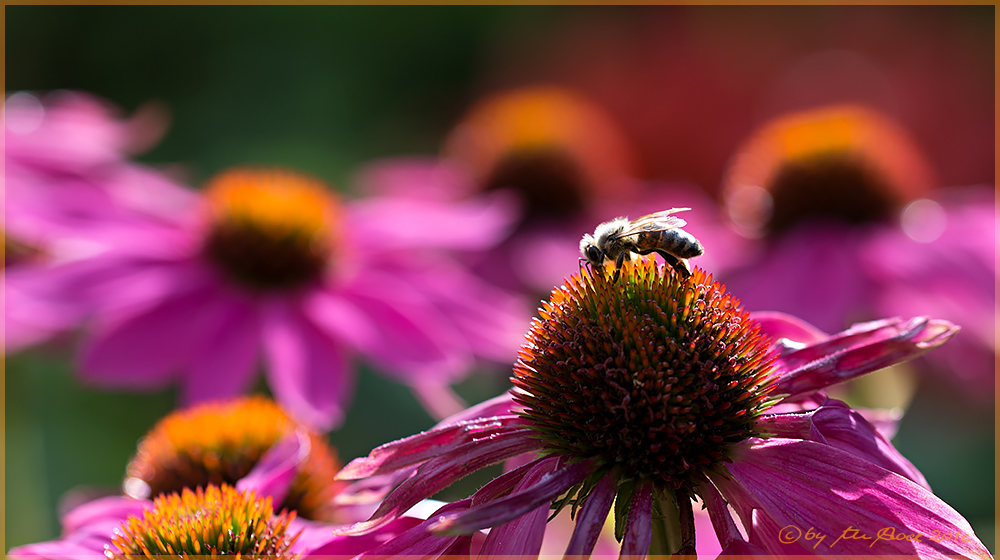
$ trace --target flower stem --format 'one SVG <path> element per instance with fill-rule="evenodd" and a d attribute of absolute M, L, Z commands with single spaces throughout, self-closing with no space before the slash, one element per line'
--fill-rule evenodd
<path fill-rule="evenodd" d="M 674 501 L 669 499 L 660 499 L 654 502 L 652 525 L 652 539 L 649 551 L 650 557 L 673 554 L 680 548 L 682 540 L 680 520 L 678 507 Z"/>

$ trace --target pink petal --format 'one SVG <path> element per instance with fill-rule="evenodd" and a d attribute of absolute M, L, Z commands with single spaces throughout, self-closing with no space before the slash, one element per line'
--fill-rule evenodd
<path fill-rule="evenodd" d="M 397 198 L 410 198 L 446 201 L 458 200 L 474 194 L 478 188 L 473 179 L 462 167 L 438 158 L 399 157 L 377 160 L 363 167 L 352 182 L 357 192 L 361 192 L 368 196 L 387 196 Z"/>
<path fill-rule="evenodd" d="M 289 528 L 291 534 L 299 533 L 299 536 L 289 551 L 295 554 L 302 554 L 304 559 L 309 558 L 320 560 L 347 559 L 374 549 L 404 533 L 421 523 L 423 520 L 410 517 L 402 517 L 385 526 L 382 531 L 360 536 L 335 536 L 330 525 L 301 519 L 297 517 Z"/>
<path fill-rule="evenodd" d="M 531 437 L 534 431 L 520 430 L 487 439 L 475 441 L 461 445 L 448 452 L 422 464 L 411 477 L 406 480 L 384 500 L 378 509 L 368 521 L 357 523 L 339 532 L 343 534 L 360 534 L 372 531 L 381 527 L 422 500 L 432 496 L 452 483 L 479 469 L 499 462 L 505 459 L 537 448 L 540 444 L 536 438 Z"/>
<path fill-rule="evenodd" d="M 105 546 L 112 546 L 110 536 L 131 516 L 141 516 L 143 510 L 151 505 L 151 502 L 119 496 L 112 496 L 91 501 L 76 507 L 63 517 L 63 536 L 54 540 L 12 548 L 8 553 L 11 558 L 26 559 L 39 557 L 51 560 L 76 560 L 91 559 L 98 560 L 104 557 Z"/>
<path fill-rule="evenodd" d="M 517 203 L 510 193 L 497 192 L 462 201 L 440 202 L 426 199 L 385 197 L 353 201 L 348 208 L 348 230 L 357 233 L 353 240 L 364 252 L 378 252 L 417 249 L 484 249 L 494 245 L 507 235 L 517 218 Z"/>
<path fill-rule="evenodd" d="M 518 417 L 509 415 L 501 417 L 491 417 L 457 421 L 453 423 L 446 421 L 432 429 L 406 438 L 385 444 L 371 451 L 367 457 L 354 459 L 337 474 L 337 479 L 346 480 L 365 478 L 389 473 L 453 451 L 462 445 L 481 439 L 491 438 L 498 435 L 515 433 L 523 430 L 523 421 Z"/>
<path fill-rule="evenodd" d="M 779 357 L 775 363 L 779 376 L 775 394 L 787 394 L 786 400 L 792 400 L 797 397 L 920 355 L 945 343 L 958 331 L 958 327 L 946 321 L 917 317 L 907 321 L 897 318 L 858 324 L 821 342 L 785 354 Z"/>
<path fill-rule="evenodd" d="M 784 313 L 771 311 L 757 311 L 750 313 L 751 317 L 760 327 L 762 333 L 774 341 L 778 341 L 783 338 L 801 345 L 814 344 L 830 337 L 815 327 L 796 317 Z"/>
<path fill-rule="evenodd" d="M 729 475 L 710 475 L 714 483 L 740 513 L 745 526 L 753 528 L 751 542 L 764 547 L 769 553 L 822 554 L 918 555 L 922 558 L 945 558 L 954 555 L 966 558 L 991 558 L 965 518 L 924 488 L 907 479 L 844 451 L 814 442 L 775 438 L 764 441 L 753 438 L 734 446 L 733 462 L 728 465 Z M 807 540 L 805 534 L 810 529 L 827 538 Z M 915 536 L 910 540 L 886 538 L 889 534 Z M 803 534 L 799 539 L 793 534 L 797 529 Z"/>
<path fill-rule="evenodd" d="M 541 548 L 549 512 L 548 508 L 539 507 L 502 525 L 492 527 L 480 551 L 482 555 L 493 554 L 537 556 Z M 526 470 L 512 490 L 518 492 L 531 487 L 539 482 L 558 465 L 558 459 L 550 457 L 539 461 Z"/>
<path fill-rule="evenodd" d="M 64 534 L 74 533 L 94 524 L 110 520 L 119 524 L 131 516 L 139 516 L 152 503 L 146 500 L 139 500 L 122 496 L 107 496 L 84 503 L 66 513 L 61 519 L 62 528 Z"/>
<path fill-rule="evenodd" d="M 82 373 L 85 379 L 102 386 L 146 389 L 163 386 L 190 357 L 191 353 L 201 342 L 206 326 L 216 322 L 217 317 L 204 311 L 212 302 L 213 291 L 204 289 L 153 302 L 145 309 L 112 319 L 93 329 L 91 338 L 85 346 L 81 360 Z"/>
<path fill-rule="evenodd" d="M 270 387 L 278 403 L 300 422 L 323 431 L 329 430 L 342 422 L 346 404 L 352 395 L 354 374 L 345 361 L 340 349 L 326 334 L 311 323 L 291 301 L 275 299 L 264 304 L 262 308 L 262 339 L 268 364 L 267 375 Z"/>
<path fill-rule="evenodd" d="M 762 416 L 758 422 L 759 429 L 777 437 L 789 439 L 793 438 L 814 441 L 832 446 L 852 454 L 890 471 L 897 473 L 930 490 L 925 478 L 913 464 L 899 453 L 883 435 L 859 413 L 851 409 L 843 402 L 833 399 L 828 399 L 821 407 L 803 413 L 768 415 Z"/>
<path fill-rule="evenodd" d="M 513 401 L 509 392 L 504 392 L 503 394 L 470 407 L 465 410 L 442 421 L 438 426 L 453 425 L 470 420 L 474 420 L 480 418 L 487 418 L 495 416 L 508 416 L 512 414 L 517 406 Z"/>
<path fill-rule="evenodd" d="M 236 488 L 242 492 L 255 490 L 260 497 L 271 497 L 273 504 L 279 504 L 283 502 L 299 467 L 309 456 L 311 444 L 307 433 L 303 430 L 297 430 L 282 438 L 268 449 L 247 475 L 237 482 Z"/>
<path fill-rule="evenodd" d="M 518 350 L 524 344 L 526 331 L 532 318 L 528 306 L 522 298 L 488 284 L 460 267 L 448 262 L 436 262 L 432 272 L 424 265 L 418 270 L 402 272 L 410 283 L 417 287 L 431 299 L 438 310 L 455 326 L 477 356 L 509 365 L 516 360 Z"/>
<path fill-rule="evenodd" d="M 333 292 L 322 291 L 311 294 L 305 302 L 304 308 L 314 322 L 332 335 L 347 342 L 379 366 L 385 374 L 405 382 L 448 381 L 465 372 L 471 364 L 468 345 L 454 327 L 425 296 L 403 279 L 383 273 L 367 271 L 353 279 L 350 285 Z"/>
<path fill-rule="evenodd" d="M 411 557 L 444 555 L 460 536 L 442 536 L 431 533 L 427 528 L 441 516 L 450 512 L 466 510 L 469 506 L 470 499 L 465 499 L 457 502 L 446 504 L 437 510 L 424 521 L 409 529 L 381 545 L 365 552 L 361 557 L 378 557 L 387 558 L 404 556 Z"/>
<path fill-rule="evenodd" d="M 621 551 L 621 558 L 632 557 L 640 558 L 645 556 L 652 541 L 652 496 L 651 485 L 647 480 L 636 486 L 630 506 Z"/>
<path fill-rule="evenodd" d="M 845 316 L 850 316 L 870 300 L 871 288 L 869 279 L 859 272 L 856 250 L 858 242 L 856 233 L 850 228 L 832 224 L 809 223 L 800 226 L 784 234 L 762 259 L 743 269 L 729 273 L 723 279 L 731 293 L 738 295 L 745 309 L 780 311 L 799 317 L 823 330 L 832 332 L 842 328 L 845 323 Z"/>
<path fill-rule="evenodd" d="M 598 481 L 589 494 L 582 509 L 578 514 L 576 525 L 566 551 L 567 556 L 574 555 L 589 556 L 593 550 L 607 518 L 616 494 L 618 479 L 617 474 L 607 473 Z"/>
<path fill-rule="evenodd" d="M 181 394 L 181 401 L 185 407 L 195 403 L 230 397 L 245 392 L 249 387 L 256 369 L 258 351 L 260 344 L 260 325 L 255 311 L 249 303 L 225 294 L 219 294 L 207 307 L 218 309 L 215 313 L 216 323 L 208 328 L 198 347 L 192 351 L 192 357 L 184 371 L 184 381 Z"/>
<path fill-rule="evenodd" d="M 454 534 L 466 534 L 512 520 L 546 504 L 588 476 L 593 470 L 595 461 L 591 459 L 577 462 L 544 474 L 536 484 L 522 490 L 513 492 L 501 498 L 474 507 L 463 513 L 444 516 L 436 524 L 431 527 L 431 531 Z"/>

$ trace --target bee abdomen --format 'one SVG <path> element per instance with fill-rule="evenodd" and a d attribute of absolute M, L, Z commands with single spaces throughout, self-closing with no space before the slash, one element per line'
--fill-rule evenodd
<path fill-rule="evenodd" d="M 642 234 L 644 236 L 649 236 L 648 239 L 639 239 L 640 244 L 647 246 L 651 249 L 655 248 L 659 248 L 679 258 L 691 258 L 703 255 L 704 251 L 702 244 L 695 237 L 683 230 L 674 228 L 667 230 Z"/>

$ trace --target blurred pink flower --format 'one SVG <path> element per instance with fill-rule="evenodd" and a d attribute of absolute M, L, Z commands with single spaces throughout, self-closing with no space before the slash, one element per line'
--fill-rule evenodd
<path fill-rule="evenodd" d="M 600 107 L 571 90 L 543 85 L 535 85 L 488 95 L 478 100 L 454 127 L 444 143 L 441 158 L 392 158 L 371 164 L 357 174 L 357 190 L 418 200 L 464 201 L 480 193 L 500 191 L 518 203 L 520 212 L 513 233 L 490 251 L 471 256 L 470 265 L 484 277 L 510 289 L 546 294 L 553 284 L 577 268 L 579 239 L 587 227 L 593 227 L 595 213 L 604 214 L 608 205 L 629 198 L 636 189 L 630 147 L 614 121 L 607 116 Z"/>
<path fill-rule="evenodd" d="M 945 185 L 974 184 L 991 181 L 994 174 L 994 125 L 988 117 L 994 108 L 994 36 L 990 9 L 949 6 L 705 6 L 689 5 L 577 10 L 557 19 L 542 32 L 514 33 L 502 39 L 483 74 L 479 88 L 514 87 L 543 78 L 554 84 L 579 91 L 604 107 L 630 139 L 640 178 L 673 181 L 689 181 L 717 194 L 727 161 L 744 137 L 761 122 L 785 112 L 836 103 L 864 103 L 890 113 L 912 131 Z"/>
<path fill-rule="evenodd" d="M 13 93 L 5 101 L 3 116 L 5 142 L 4 225 L 5 240 L 31 251 L 27 257 L 6 263 L 3 286 L 7 295 L 5 348 L 8 352 L 39 342 L 78 323 L 91 307 L 82 293 L 61 299 L 57 279 L 48 274 L 52 266 L 76 262 L 94 253 L 104 232 L 132 219 L 137 212 L 155 215 L 190 204 L 194 195 L 173 187 L 159 174 L 128 162 L 126 156 L 152 146 L 166 128 L 166 114 L 155 104 L 146 105 L 127 120 L 120 118 L 117 109 L 100 99 L 82 92 L 56 91 L 39 98 L 28 92 Z"/>
<path fill-rule="evenodd" d="M 728 171 L 725 185 L 726 211 L 737 228 L 756 242 L 750 242 L 741 262 L 733 262 L 721 276 L 749 309 L 768 309 L 792 313 L 831 333 L 854 321 L 889 315 L 934 315 L 963 326 L 954 342 L 927 359 L 973 397 L 991 401 L 994 378 L 995 257 L 995 193 L 990 187 L 955 187 L 934 189 L 928 168 L 906 132 L 878 112 L 858 106 L 834 106 L 786 115 L 765 125 L 743 144 Z"/>
<path fill-rule="evenodd" d="M 106 388 L 153 389 L 178 381 L 184 404 L 227 397 L 249 389 L 259 356 L 263 353 L 270 387 L 278 402 L 299 420 L 324 430 L 339 424 L 351 395 L 354 373 L 347 360 L 349 350 L 363 354 L 388 376 L 411 385 L 428 406 L 451 407 L 446 386 L 468 370 L 474 357 L 503 361 L 513 358 L 528 314 L 520 300 L 477 279 L 456 264 L 445 252 L 487 248 L 506 232 L 511 212 L 499 198 L 479 198 L 462 204 L 418 203 L 386 197 L 339 203 L 320 181 L 291 172 L 242 169 L 222 173 L 202 196 L 162 181 L 157 186 L 189 202 L 155 213 L 120 204 L 120 219 L 98 220 L 84 231 L 91 255 L 43 272 L 54 301 L 86 300 L 94 310 L 80 361 L 83 379 Z M 61 219 L 37 212 L 30 215 L 55 230 L 62 226 Z M 22 339 L 8 311 L 8 341 Z"/>
<path fill-rule="evenodd" d="M 40 559 L 54 560 L 111 558 L 118 550 L 118 539 L 135 527 L 131 521 L 155 516 L 157 506 L 165 506 L 160 500 L 169 500 L 169 494 L 155 500 L 138 499 L 122 496 L 109 496 L 86 502 L 68 511 L 62 518 L 63 534 L 59 539 L 15 547 L 7 553 L 9 557 L 19 560 Z M 306 520 L 294 515 L 286 516 L 274 511 L 274 516 L 263 518 L 263 524 L 288 523 L 281 535 L 289 540 L 294 539 L 286 552 L 291 555 L 316 553 L 352 556 L 374 547 L 396 534 L 414 525 L 421 520 L 403 517 L 382 532 L 359 537 L 332 537 L 333 525 Z M 299 466 L 306 460 L 310 452 L 309 436 L 293 433 L 276 443 L 261 459 L 251 472 L 236 484 L 235 489 L 245 495 L 253 491 L 254 501 L 268 500 L 267 511 L 274 504 L 281 503 L 289 489 Z M 238 523 L 252 521 L 252 517 L 236 518 L 232 529 L 252 536 L 261 530 L 260 526 L 239 527 Z M 166 535 L 171 527 L 159 527 Z M 221 550 L 222 554 L 233 551 Z"/>
<path fill-rule="evenodd" d="M 514 390 L 444 421 L 426 432 L 384 445 L 347 465 L 337 477 L 347 479 L 395 475 L 401 482 L 368 521 L 355 524 L 342 534 L 362 534 L 384 526 L 417 502 L 479 468 L 530 452 L 538 457 L 494 479 L 469 498 L 447 505 L 404 538 L 393 539 L 368 553 L 441 555 L 478 530 L 492 527 L 479 553 L 537 556 L 551 508 L 573 505 L 577 523 L 565 554 L 589 556 L 613 504 L 622 556 L 644 557 L 652 542 L 655 553 L 695 553 L 695 521 L 690 500 L 698 496 L 707 509 L 724 554 L 918 554 L 923 558 L 991 558 L 964 518 L 932 494 L 921 474 L 861 415 L 822 393 L 826 387 L 913 357 L 944 344 L 958 329 L 950 323 L 926 318 L 890 319 L 860 324 L 831 337 L 794 318 L 771 312 L 755 320 L 699 268 L 688 281 L 647 261 L 627 266 L 614 286 L 606 275 L 582 273 L 567 280 L 544 306 L 515 365 Z M 888 532 L 959 535 L 949 541 L 873 539 Z M 821 542 L 784 538 L 789 526 L 831 535 Z M 726 501 L 735 509 L 748 533 L 744 538 L 732 519 Z M 870 540 L 836 539 L 851 527 Z M 674 526 L 680 537 L 670 544 L 657 540 Z"/>

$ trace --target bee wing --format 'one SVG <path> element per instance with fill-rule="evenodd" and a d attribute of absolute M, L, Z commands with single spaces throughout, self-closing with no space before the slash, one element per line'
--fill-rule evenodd
<path fill-rule="evenodd" d="M 663 211 L 657 212 L 643 216 L 631 222 L 627 228 L 613 237 L 620 238 L 638 234 L 642 232 L 647 232 L 664 231 L 681 227 L 686 225 L 686 221 L 670 214 L 682 211 L 690 210 L 690 208 L 673 208 Z M 649 227 L 654 224 L 658 227 Z"/>

